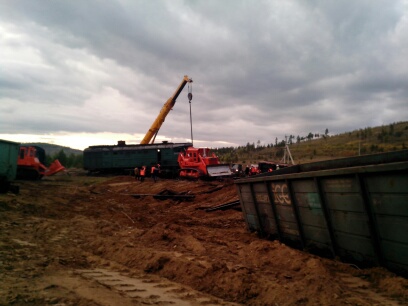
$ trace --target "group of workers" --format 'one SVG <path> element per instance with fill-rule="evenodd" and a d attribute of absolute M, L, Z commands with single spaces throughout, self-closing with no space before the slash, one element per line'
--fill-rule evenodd
<path fill-rule="evenodd" d="M 245 176 L 250 176 L 255 175 L 261 173 L 260 169 L 257 167 L 253 165 L 249 166 L 247 165 L 245 169 Z"/>
<path fill-rule="evenodd" d="M 135 179 L 141 181 L 142 183 L 147 175 L 147 167 L 145 166 L 140 167 L 142 168 L 136 167 L 134 169 L 134 173 Z M 150 175 L 154 182 L 156 182 L 159 174 L 160 172 L 160 164 L 156 164 L 158 165 L 153 165 L 150 170 Z"/>
<path fill-rule="evenodd" d="M 245 176 L 249 176 L 256 175 L 262 173 L 262 172 L 259 167 L 252 165 L 251 166 L 247 165 L 244 172 L 245 174 Z M 272 167 L 269 167 L 266 171 L 267 172 L 271 172 L 273 171 Z M 276 170 L 279 170 L 279 165 L 276 165 Z M 265 172 L 265 170 L 263 171 Z"/>

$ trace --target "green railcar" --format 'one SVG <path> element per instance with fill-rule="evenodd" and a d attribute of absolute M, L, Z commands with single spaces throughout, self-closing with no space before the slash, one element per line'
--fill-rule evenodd
<path fill-rule="evenodd" d="M 13 142 L 4 140 L 0 140 L 0 192 L 6 192 L 10 187 L 11 182 L 16 178 L 17 168 L 17 161 L 19 149 L 20 144 Z"/>
<path fill-rule="evenodd" d="M 105 145 L 91 146 L 85 149 L 83 154 L 84 160 L 84 169 L 90 172 L 115 173 L 130 173 L 136 167 L 140 167 L 145 166 L 149 168 L 150 166 L 160 164 L 161 172 L 161 176 L 174 177 L 178 175 L 179 167 L 177 160 L 179 153 L 192 146 L 192 143 L 171 143 L 165 142 L 158 144 L 136 145 L 127 145 L 121 141 L 116 145 Z"/>

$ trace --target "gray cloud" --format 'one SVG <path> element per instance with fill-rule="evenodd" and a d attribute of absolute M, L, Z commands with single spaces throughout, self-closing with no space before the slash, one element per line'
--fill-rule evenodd
<path fill-rule="evenodd" d="M 185 74 L 193 78 L 193 118 L 195 139 L 209 143 L 227 142 L 237 145 L 260 140 L 270 143 L 286 134 L 303 134 L 307 131 L 322 132 L 327 128 L 334 134 L 358 128 L 407 120 L 408 72 L 408 3 L 404 1 L 257 1 L 123 1 L 88 1 L 9 1 L 0 3 L 0 133 L 105 132 L 144 134 Z M 190 138 L 189 107 L 185 89 L 162 127 L 160 134 L 173 139 Z"/>

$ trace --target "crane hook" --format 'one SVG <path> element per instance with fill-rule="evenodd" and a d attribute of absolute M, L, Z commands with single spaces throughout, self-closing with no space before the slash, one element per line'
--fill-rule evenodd
<path fill-rule="evenodd" d="M 192 93 L 192 85 L 188 84 L 188 96 L 189 102 L 190 104 L 193 96 Z"/>
<path fill-rule="evenodd" d="M 192 85 L 191 87 L 189 83 L 188 85 L 188 95 L 190 110 L 190 120 L 191 136 L 191 142 L 193 145 L 193 137 L 192 120 L 191 103 L 192 97 Z"/>

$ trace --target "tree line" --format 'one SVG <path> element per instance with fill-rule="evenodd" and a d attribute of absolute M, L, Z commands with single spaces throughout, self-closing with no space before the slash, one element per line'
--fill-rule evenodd
<path fill-rule="evenodd" d="M 68 155 L 65 153 L 63 149 L 52 155 L 46 155 L 45 161 L 48 166 L 55 160 L 58 159 L 61 164 L 66 168 L 83 168 L 83 154 L 76 154 L 72 153 Z"/>
<path fill-rule="evenodd" d="M 291 145 L 293 144 L 311 140 L 317 138 L 325 138 L 329 137 L 329 130 L 326 128 L 325 132 L 321 134 L 309 132 L 306 136 L 295 136 L 293 135 L 285 136 L 285 139 L 279 140 L 277 136 L 274 143 L 262 144 L 260 140 L 257 141 L 256 144 L 247 142 L 246 146 L 214 148 L 213 150 L 223 161 L 230 162 L 238 159 L 238 156 L 254 152 L 261 151 L 264 149 L 275 148 L 279 149 L 275 152 L 276 157 L 282 157 L 284 153 L 283 148 L 287 145 L 285 144 Z"/>
<path fill-rule="evenodd" d="M 283 157 L 286 145 L 296 145 L 290 149 L 296 152 L 297 144 L 304 143 L 306 146 L 299 145 L 304 149 L 300 154 L 301 157 L 307 149 L 312 159 L 320 148 L 319 154 L 323 156 L 337 156 L 339 151 L 351 150 L 353 146 L 357 148 L 357 154 L 366 154 L 384 152 L 401 149 L 407 149 L 406 141 L 408 130 L 408 122 L 399 122 L 376 127 L 368 127 L 336 135 L 329 135 L 329 131 L 326 127 L 324 133 L 314 133 L 310 132 L 303 136 L 288 135 L 282 141 L 276 137 L 274 143 L 262 144 L 260 140 L 251 143 L 249 142 L 244 146 L 221 148 L 213 149 L 220 159 L 224 162 L 235 162 L 239 160 L 244 160 L 275 159 Z M 323 139 L 319 148 L 312 148 L 307 146 L 307 142 L 314 139 Z"/>

